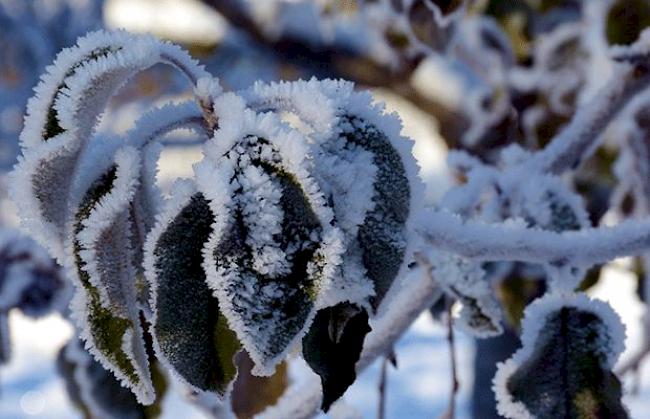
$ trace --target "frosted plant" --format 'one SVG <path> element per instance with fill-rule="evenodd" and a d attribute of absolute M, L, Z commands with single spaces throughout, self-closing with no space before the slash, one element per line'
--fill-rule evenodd
<path fill-rule="evenodd" d="M 6 363 L 10 359 L 11 347 L 9 332 L 8 317 L 10 310 L 18 309 L 24 314 L 33 318 L 38 318 L 54 311 L 63 311 L 69 297 L 69 289 L 62 271 L 43 248 L 38 245 L 32 240 L 13 229 L 7 228 L 0 228 L 0 364 Z"/>
<path fill-rule="evenodd" d="M 180 49 L 146 36 L 98 32 L 80 39 L 75 47 L 62 51 L 41 81 L 28 107 L 28 115 L 22 135 L 23 156 L 13 175 L 13 193 L 26 227 L 56 256 L 76 285 L 71 311 L 90 352 L 127 387 L 131 389 L 141 404 L 152 404 L 156 398 L 147 341 L 151 335 L 156 355 L 179 379 L 196 391 L 227 394 L 236 375 L 235 355 L 244 348 L 256 364 L 253 373 L 268 374 L 305 337 L 305 355 L 323 379 L 329 400 L 323 403 L 326 409 L 354 380 L 354 358 L 345 366 L 350 380 L 330 379 L 339 365 L 315 355 L 324 344 L 348 346 L 349 335 L 359 328 L 369 331 L 368 321 L 407 264 L 420 187 L 408 140 L 399 135 L 399 122 L 372 104 L 369 96 L 352 92 L 352 84 L 314 81 L 287 89 L 296 109 L 309 113 L 300 101 L 300 87 L 318 93 L 333 104 L 327 121 L 314 121 L 315 130 L 309 136 L 287 125 L 274 110 L 261 109 L 257 93 L 225 93 L 209 75 Z M 194 86 L 196 102 L 165 106 L 143 116 L 124 137 L 95 133 L 95 124 L 111 96 L 133 75 L 161 61 L 179 69 Z M 157 143 L 166 133 L 186 126 L 205 138 L 204 160 L 195 167 L 196 180 L 178 183 L 165 202 L 155 186 Z M 357 188 L 360 195 L 340 202 L 344 177 L 368 169 L 368 181 Z M 284 86 L 268 86 L 269 103 L 280 102 Z M 364 335 L 349 345 L 358 356 Z M 346 99 L 333 100 L 341 91 Z M 348 202 L 361 207 L 347 209 Z M 337 314 L 329 321 L 330 310 Z"/>
<path fill-rule="evenodd" d="M 423 188 L 411 150 L 413 141 L 401 136 L 401 121 L 347 81 L 317 80 L 256 84 L 246 90 L 225 92 L 219 82 L 182 49 L 152 37 L 121 32 L 94 32 L 62 51 L 48 68 L 29 103 L 21 140 L 23 154 L 12 176 L 12 193 L 24 227 L 57 258 L 76 288 L 70 310 L 93 361 L 74 340 L 59 358 L 71 387 L 78 386 L 79 403 L 98 416 L 140 415 L 163 397 L 159 367 L 186 386 L 197 400 L 227 402 L 240 372 L 243 354 L 251 358 L 253 375 L 272 376 L 291 353 L 300 353 L 318 377 L 316 384 L 292 390 L 266 413 L 270 417 L 308 417 L 331 407 L 374 359 L 389 356 L 395 342 L 415 318 L 443 295 L 462 306 L 453 323 L 479 337 L 498 336 L 506 327 L 495 289 L 503 279 L 503 267 L 514 262 L 539 265 L 546 295 L 528 307 L 522 326 L 523 346 L 499 371 L 494 382 L 501 411 L 507 415 L 549 417 L 561 406 L 565 417 L 602 414 L 626 415 L 613 365 L 622 348 L 621 323 L 606 303 L 592 301 L 579 290 L 588 267 L 620 257 L 648 252 L 650 221 L 625 221 L 614 227 L 592 227 L 583 201 L 562 175 L 575 169 L 597 146 L 601 133 L 634 95 L 650 84 L 647 32 L 634 46 L 614 48 L 614 76 L 599 94 L 582 106 L 572 120 L 543 150 L 533 152 L 512 145 L 491 156 L 492 164 L 464 152 L 451 153 L 450 164 L 465 179 L 432 208 L 422 209 Z M 190 101 L 158 107 L 143 115 L 127 133 L 98 132 L 97 125 L 109 101 L 132 76 L 162 62 L 185 74 L 194 96 Z M 203 141 L 201 161 L 193 166 L 193 178 L 176 181 L 167 197 L 156 186 L 157 162 L 165 135 L 179 128 L 189 128 Z M 474 21 L 462 42 L 505 64 L 509 52 L 486 40 L 500 32 L 492 24 Z M 441 26 L 453 25 L 465 8 L 444 9 L 427 1 L 401 3 L 405 7 L 427 7 Z M 113 394 L 124 402 L 117 407 L 105 400 Z M 399 13 L 401 2 L 381 3 Z"/>

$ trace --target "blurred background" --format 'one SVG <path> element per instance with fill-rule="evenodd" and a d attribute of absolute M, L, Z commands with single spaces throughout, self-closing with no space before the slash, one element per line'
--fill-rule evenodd
<path fill-rule="evenodd" d="M 17 160 L 24 109 L 33 87 L 56 53 L 90 30 L 123 28 L 135 32 L 147 32 L 183 45 L 219 79 L 226 90 L 244 89 L 256 81 L 305 78 L 345 78 L 373 91 L 376 99 L 401 116 L 405 134 L 416 141 L 415 150 L 426 185 L 426 204 L 434 206 L 450 186 L 464 182 L 462 168 L 447 169 L 445 161 L 449 149 L 465 150 L 484 162 L 497 162 L 499 149 L 514 143 L 529 149 L 542 148 L 608 78 L 612 64 L 606 53 L 609 45 L 631 43 L 650 22 L 650 3 L 644 0 L 561 1 L 535 0 L 506 1 L 296 0 L 0 0 L 0 418 L 67 418 L 87 416 L 67 355 L 77 343 L 65 309 L 70 291 L 64 275 L 41 249 L 17 231 L 17 216 L 6 192 L 7 174 Z M 422 315 L 395 347 L 397 367 L 389 366 L 385 373 L 385 418 L 438 418 L 446 411 L 451 390 L 450 356 L 442 307 L 434 307 Z M 524 305 L 541 293 L 541 271 L 521 264 L 506 264 L 494 286 L 507 314 L 509 331 L 502 337 L 478 341 L 459 332 L 455 344 L 460 384 L 456 417 L 496 418 L 491 384 L 495 361 L 505 360 L 518 347 L 517 332 Z M 644 271 L 641 261 L 626 258 L 592 270 L 583 285 L 591 294 L 611 302 L 627 326 L 627 348 L 620 365 L 632 359 L 648 340 L 642 326 L 644 308 L 640 286 Z M 593 224 L 614 223 L 635 212 L 633 198 L 617 192 L 615 163 L 620 156 L 616 130 L 610 130 L 604 145 L 579 174 L 567 180 L 583 195 Z M 155 104 L 188 96 L 188 86 L 172 70 L 161 65 L 139 75 L 117 95 L 96 128 L 125 132 L 136 118 Z M 378 413 L 382 360 L 364 372 L 329 416 L 344 418 L 375 418 Z M 201 159 L 199 143 L 187 138 L 190 133 L 176 132 L 161 157 L 159 182 L 165 191 L 177 177 L 191 177 L 193 163 Z M 625 374 L 626 403 L 634 417 L 646 417 L 650 404 L 650 369 L 641 362 Z M 162 407 L 162 418 L 207 417 L 171 380 Z M 308 379 L 309 368 L 297 357 L 290 361 L 279 386 Z M 241 417 L 249 417 L 264 406 L 236 406 Z M 259 403 L 268 403 L 278 396 L 270 395 Z"/>

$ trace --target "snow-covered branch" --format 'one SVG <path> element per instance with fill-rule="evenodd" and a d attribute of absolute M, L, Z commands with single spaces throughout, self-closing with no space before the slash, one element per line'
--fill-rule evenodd
<path fill-rule="evenodd" d="M 594 151 L 603 132 L 612 120 L 616 118 L 630 101 L 650 85 L 650 69 L 645 62 L 643 65 L 636 65 L 622 64 L 615 73 L 608 84 L 585 106 L 580 108 L 570 123 L 552 141 L 550 145 L 536 155 L 533 162 L 538 169 L 556 174 L 575 168 Z"/>
<path fill-rule="evenodd" d="M 650 249 L 650 220 L 638 221 L 625 221 L 614 227 L 602 227 L 561 233 L 525 227 L 524 223 L 501 223 L 489 224 L 476 221 L 463 220 L 459 216 L 445 212 L 428 211 L 423 215 L 420 234 L 435 248 L 458 254 L 470 258 L 488 261 L 517 261 L 563 265 L 570 263 L 574 266 L 588 266 L 609 261 L 621 257 L 639 254 Z"/>

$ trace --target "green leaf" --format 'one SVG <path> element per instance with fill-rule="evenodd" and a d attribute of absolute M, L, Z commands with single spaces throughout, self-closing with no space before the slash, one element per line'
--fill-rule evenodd
<path fill-rule="evenodd" d="M 341 303 L 335 306 L 326 308 L 319 311 L 308 333 L 303 339 L 303 356 L 314 372 L 320 376 L 323 389 L 322 409 L 327 412 L 332 404 L 342 396 L 350 385 L 356 380 L 356 371 L 355 366 L 359 359 L 365 337 L 370 330 L 368 313 L 363 309 L 355 305 L 347 303 Z"/>
<path fill-rule="evenodd" d="M 510 417 L 518 417 L 526 413 L 540 419 L 551 418 L 627 418 L 627 413 L 621 401 L 622 392 L 619 380 L 611 370 L 611 347 L 620 343 L 611 341 L 612 337 L 603 318 L 593 312 L 577 306 L 565 306 L 551 312 L 535 322 L 543 321 L 535 340 L 528 343 L 524 337 L 524 347 L 505 364 L 500 366 L 494 383 L 500 405 L 500 413 Z M 532 326 L 529 318 L 524 323 L 524 328 Z M 505 384 L 505 389 L 499 390 L 500 382 Z M 508 395 L 501 394 L 504 390 Z"/>
<path fill-rule="evenodd" d="M 386 135 L 373 125 L 358 117 L 342 117 L 343 136 L 349 143 L 359 146 L 373 154 L 373 162 L 377 168 L 374 184 L 375 193 L 372 199 L 375 205 L 374 209 L 368 212 L 358 232 L 358 241 L 363 253 L 362 260 L 368 276 L 375 284 L 375 296 L 371 302 L 376 309 L 390 288 L 404 261 L 407 241 L 405 224 L 409 215 L 410 187 L 403 163 L 399 154 Z"/>
<path fill-rule="evenodd" d="M 234 357 L 240 349 L 239 342 L 220 311 L 218 301 L 213 296 L 205 281 L 205 274 L 202 267 L 202 250 L 212 231 L 214 219 L 207 202 L 201 193 L 197 193 L 191 197 L 187 203 L 163 230 L 155 242 L 153 253 L 154 282 L 154 310 L 153 333 L 158 346 L 157 352 L 183 380 L 198 389 L 224 395 L 237 374 Z"/>
<path fill-rule="evenodd" d="M 276 131 L 269 132 L 270 139 L 262 138 L 260 133 L 269 127 L 247 127 L 220 151 L 215 161 L 207 160 L 197 169 L 199 186 L 210 200 L 217 228 L 205 251 L 212 256 L 205 264 L 209 285 L 218 297 L 224 314 L 256 366 L 252 374 L 269 376 L 288 352 L 305 334 L 319 304 L 335 274 L 342 248 L 340 232 L 331 226 L 331 213 L 307 169 L 307 146 L 299 142 L 304 139 L 298 136 L 284 137 Z M 250 113 L 251 123 L 257 123 L 257 115 Z M 258 135 L 246 135 L 249 129 Z"/>
<path fill-rule="evenodd" d="M 91 272 L 101 277 L 100 270 L 90 270 L 83 256 L 88 250 L 89 243 L 83 244 L 79 237 L 88 228 L 84 224 L 104 201 L 110 198 L 115 189 L 118 175 L 118 166 L 114 165 L 94 182 L 87 191 L 76 213 L 73 231 L 73 254 L 80 287 L 78 287 L 73 305 L 77 310 L 73 314 L 80 321 L 83 335 L 90 345 L 90 349 L 97 358 L 132 390 L 143 403 L 152 403 L 155 397 L 150 375 L 143 336 L 143 330 L 137 309 L 134 304 L 130 309 L 111 303 L 111 298 L 101 297 L 107 295 L 107 290 L 98 288 L 99 285 L 106 286 L 103 282 L 106 278 L 91 278 Z M 128 245 L 124 242 L 122 252 L 128 252 Z M 124 285 L 129 286 L 128 279 L 118 277 L 114 279 L 127 281 Z M 135 283 L 131 282 L 131 291 L 135 296 Z M 120 269 L 130 270 L 125 264 Z M 116 250 L 111 248 L 109 253 Z M 103 257 L 97 256 L 100 261 Z"/>

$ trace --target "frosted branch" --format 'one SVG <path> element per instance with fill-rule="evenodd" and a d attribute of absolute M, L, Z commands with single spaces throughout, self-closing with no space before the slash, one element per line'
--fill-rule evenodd
<path fill-rule="evenodd" d="M 594 149 L 602 133 L 612 120 L 616 118 L 629 102 L 634 97 L 645 90 L 650 84 L 650 68 L 644 65 L 635 66 L 623 64 L 613 76 L 609 83 L 585 106 L 581 107 L 571 121 L 552 141 L 546 148 L 535 156 L 533 162 L 540 171 L 558 174 L 566 170 L 576 168 Z"/>
<path fill-rule="evenodd" d="M 626 221 L 614 227 L 600 227 L 560 233 L 524 227 L 516 223 L 489 224 L 473 221 L 466 221 L 454 214 L 430 211 L 424 215 L 421 225 L 421 235 L 437 249 L 452 252 L 470 258 L 497 261 L 518 261 L 534 263 L 549 263 L 563 265 L 569 262 L 574 266 L 587 266 L 610 261 L 616 258 L 639 254 L 650 249 L 650 219 L 639 221 Z"/>

